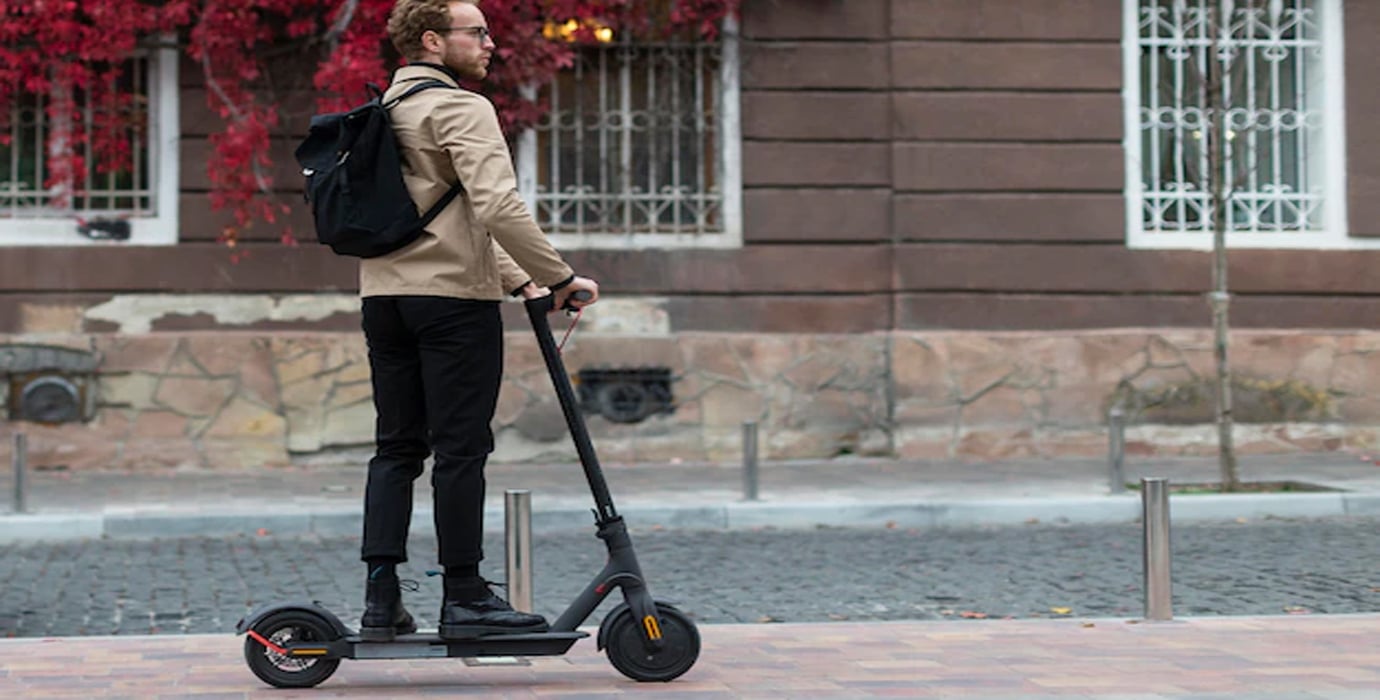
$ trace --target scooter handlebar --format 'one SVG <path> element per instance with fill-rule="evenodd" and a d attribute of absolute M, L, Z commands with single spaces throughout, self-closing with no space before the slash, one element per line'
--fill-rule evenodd
<path fill-rule="evenodd" d="M 562 310 L 575 310 L 578 308 L 569 302 L 576 301 L 587 302 L 593 298 L 593 294 L 586 290 L 579 290 L 572 293 L 568 298 Z"/>
<path fill-rule="evenodd" d="M 554 293 L 541 297 L 525 300 L 524 303 L 530 314 L 543 315 L 554 310 Z M 574 301 L 588 301 L 594 297 L 591 292 L 584 290 L 579 290 L 572 293 L 561 310 L 570 311 L 576 310 L 575 306 L 569 302 Z"/>

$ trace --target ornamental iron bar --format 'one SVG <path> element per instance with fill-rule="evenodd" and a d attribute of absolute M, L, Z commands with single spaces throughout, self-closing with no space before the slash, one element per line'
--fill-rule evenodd
<path fill-rule="evenodd" d="M 720 53 L 718 44 L 695 41 L 674 41 L 657 43 L 624 43 L 588 47 L 577 51 L 574 65 L 543 90 L 551 111 L 536 125 L 537 149 L 536 217 L 549 233 L 682 234 L 717 234 L 723 232 L 723 198 L 719 182 L 721 152 L 716 133 Z"/>
<path fill-rule="evenodd" d="M 1223 77 L 1217 103 L 1226 107 L 1226 157 L 1219 175 L 1228 186 L 1228 230 L 1257 233 L 1313 232 L 1323 228 L 1323 178 L 1322 41 L 1317 0 L 1139 0 L 1139 35 L 1141 82 L 1140 128 L 1142 133 L 1143 223 L 1147 233 L 1212 231 L 1212 189 L 1205 131 L 1219 123 L 1207 93 L 1206 67 L 1214 61 Z"/>
<path fill-rule="evenodd" d="M 95 129 L 96 103 L 91 90 L 74 88 L 74 115 L 49 115 L 50 98 L 44 95 L 22 92 L 16 96 L 9 116 L 8 143 L 0 143 L 0 219 L 67 217 L 74 213 L 148 216 L 154 214 L 154 189 L 148 133 L 150 92 L 154 63 L 146 56 L 138 56 L 129 61 L 118 79 L 102 89 L 133 94 L 132 109 L 120 120 L 118 128 L 128 141 L 132 156 L 130 169 L 104 172 L 88 138 L 82 154 L 85 164 L 82 181 L 44 186 L 50 175 L 51 156 L 65 147 L 59 130 L 71 131 L 74 127 L 87 135 Z M 63 194 L 70 194 L 65 208 L 57 205 Z"/>

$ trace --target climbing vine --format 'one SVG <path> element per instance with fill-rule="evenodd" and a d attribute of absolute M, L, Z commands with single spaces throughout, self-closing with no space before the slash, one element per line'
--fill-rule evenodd
<path fill-rule="evenodd" d="M 393 0 L 0 0 L 0 149 L 10 144 L 14 107 L 27 96 L 42 95 L 47 123 L 66 125 L 46 132 L 43 184 L 56 204 L 81 195 L 84 172 L 128 172 L 136 155 L 129 135 L 142 129 L 138 96 L 121 87 L 128 58 L 138 51 L 173 44 L 186 55 L 183 66 L 195 66 L 200 76 L 183 76 L 184 83 L 204 82 L 207 105 L 223 122 L 209 137 L 212 148 L 205 162 L 212 208 L 232 210 L 234 223 L 221 232 L 221 239 L 233 247 L 240 233 L 257 222 L 272 224 L 289 208 L 275 197 L 269 136 L 284 129 L 283 92 L 296 89 L 312 89 L 318 111 L 339 110 L 367 99 L 366 84 L 386 84 L 390 70 L 401 62 L 386 38 L 385 24 Z M 509 133 L 538 121 L 545 107 L 524 95 L 523 86 L 544 84 L 571 62 L 576 46 L 625 34 L 648 36 L 685 33 L 712 38 L 724 16 L 737 11 L 739 0 L 489 0 L 481 3 L 498 45 L 488 80 L 477 88 L 492 98 Z M 290 132 L 305 131 L 304 115 L 293 115 Z M 310 85 L 294 84 L 292 75 L 310 74 Z M 69 118 L 79 108 L 91 114 L 90 120 Z"/>

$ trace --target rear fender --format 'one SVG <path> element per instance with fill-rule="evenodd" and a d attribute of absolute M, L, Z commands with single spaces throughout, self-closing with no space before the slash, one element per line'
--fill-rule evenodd
<path fill-rule="evenodd" d="M 352 635 L 354 631 L 345 626 L 341 620 L 318 602 L 297 601 L 293 602 L 267 604 L 256 609 L 240 620 L 236 626 L 236 634 L 243 634 L 254 627 L 264 619 L 274 614 L 295 610 L 318 616 L 329 624 L 337 633 L 341 637 Z"/>

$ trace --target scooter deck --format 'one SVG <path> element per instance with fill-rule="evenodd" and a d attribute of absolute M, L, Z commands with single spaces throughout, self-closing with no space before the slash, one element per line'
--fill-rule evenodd
<path fill-rule="evenodd" d="M 300 642 L 286 645 L 287 656 L 302 658 L 314 657 L 360 659 L 444 658 L 468 658 L 490 656 L 543 656 L 564 654 L 576 641 L 588 637 L 588 633 L 580 631 L 493 635 L 464 640 L 443 640 L 435 630 L 398 636 L 391 642 L 368 642 L 353 634 L 324 643 Z"/>

